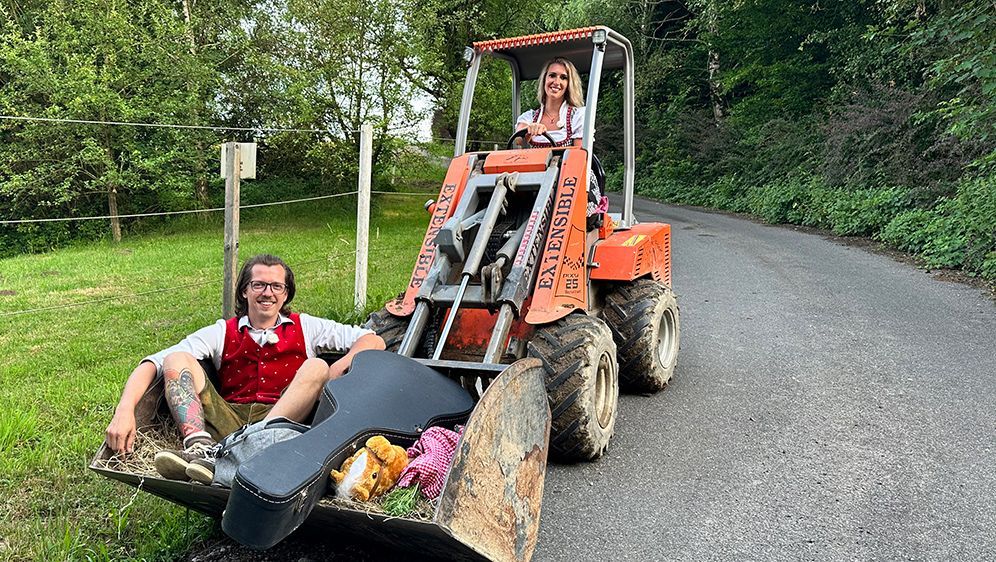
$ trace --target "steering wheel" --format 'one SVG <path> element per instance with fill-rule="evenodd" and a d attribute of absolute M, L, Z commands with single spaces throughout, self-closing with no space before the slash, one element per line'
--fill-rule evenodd
<path fill-rule="evenodd" d="M 528 129 L 524 128 L 515 132 L 509 139 L 506 144 L 506 150 L 512 149 L 516 140 L 520 138 L 524 139 L 528 133 Z M 545 132 L 541 134 L 549 141 L 551 148 L 557 144 L 548 133 Z"/>

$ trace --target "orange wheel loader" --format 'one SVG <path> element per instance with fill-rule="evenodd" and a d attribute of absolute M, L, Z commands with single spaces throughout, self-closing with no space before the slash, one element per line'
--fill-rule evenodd
<path fill-rule="evenodd" d="M 679 343 L 679 311 L 671 285 L 670 225 L 637 222 L 633 216 L 634 168 L 634 74 L 632 49 L 627 39 L 607 27 L 598 26 L 552 33 L 478 42 L 464 51 L 468 69 L 458 124 L 455 153 L 437 198 L 429 206 L 428 226 L 410 279 L 402 295 L 371 315 L 367 325 L 385 338 L 390 352 L 363 352 L 353 362 L 392 369 L 396 377 L 379 377 L 402 385 L 408 370 L 456 381 L 473 400 L 444 488 L 430 520 L 396 517 L 337 503 L 324 495 L 333 488 L 326 477 L 286 497 L 295 520 L 277 522 L 286 530 L 264 541 L 257 539 L 271 528 L 266 512 L 249 512 L 239 519 L 251 527 L 233 533 L 224 525 L 239 494 L 253 501 L 250 493 L 136 474 L 103 446 L 90 465 L 95 471 L 199 511 L 223 518 L 223 528 L 242 543 L 265 549 L 301 524 L 318 529 L 331 541 L 347 536 L 396 548 L 403 553 L 453 560 L 529 560 L 536 545 L 547 457 L 566 462 L 595 460 L 605 452 L 614 429 L 619 389 L 644 393 L 662 389 L 674 373 Z M 505 150 L 466 153 L 467 128 L 479 69 L 485 55 L 508 61 L 513 74 L 512 121 L 518 116 L 521 82 L 538 78 L 545 62 L 556 55 L 570 60 L 587 79 L 584 130 L 580 145 L 511 149 L 514 134 Z M 621 199 L 622 213 L 587 214 L 589 184 L 605 193 L 605 175 L 592 148 L 602 71 L 623 69 L 624 182 L 612 196 Z M 151 388 L 136 411 L 140 426 L 172 423 L 161 405 L 162 380 Z M 267 461 L 268 448 L 253 459 L 259 471 L 307 454 L 284 447 Z M 361 447 L 366 434 L 360 434 L 334 450 L 346 456 Z M 323 468 L 340 457 L 321 452 L 316 463 Z M 335 381 L 330 381 L 325 394 L 336 393 Z"/>

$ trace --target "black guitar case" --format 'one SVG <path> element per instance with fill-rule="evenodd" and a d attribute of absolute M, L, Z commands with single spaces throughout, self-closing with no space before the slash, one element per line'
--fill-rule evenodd
<path fill-rule="evenodd" d="M 383 351 L 364 351 L 355 356 L 348 374 L 326 384 L 322 392 L 312 428 L 299 436 L 270 446 L 241 465 L 237 471 L 222 520 L 222 528 L 231 537 L 246 546 L 263 549 L 273 546 L 302 524 L 330 485 L 330 470 L 336 469 L 371 436 L 383 435 L 396 444 L 404 446 L 413 443 L 424 429 L 433 426 L 448 426 L 466 421 L 474 405 L 473 399 L 458 383 L 410 358 Z"/>

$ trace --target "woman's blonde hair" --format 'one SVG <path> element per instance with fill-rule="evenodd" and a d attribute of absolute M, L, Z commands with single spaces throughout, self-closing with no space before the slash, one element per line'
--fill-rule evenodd
<path fill-rule="evenodd" d="M 577 107 L 584 107 L 584 97 L 579 73 L 574 65 L 568 60 L 560 57 L 556 57 L 546 62 L 537 82 L 537 100 L 541 105 L 545 105 L 545 82 L 549 67 L 553 64 L 559 63 L 566 68 L 569 79 L 565 99 L 570 106 Z"/>

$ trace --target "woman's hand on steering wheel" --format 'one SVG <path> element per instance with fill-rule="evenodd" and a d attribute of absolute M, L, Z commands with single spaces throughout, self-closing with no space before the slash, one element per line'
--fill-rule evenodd
<path fill-rule="evenodd" d="M 540 135 L 545 133 L 549 130 L 546 125 L 542 123 L 528 123 L 526 128 L 530 137 Z"/>
<path fill-rule="evenodd" d="M 535 126 L 542 127 L 542 131 L 534 134 L 540 134 L 546 138 L 550 144 L 551 147 L 556 145 L 556 143 L 550 135 L 546 131 L 545 125 L 537 123 L 533 123 L 524 128 L 520 129 L 511 136 L 507 142 L 506 149 L 510 149 L 514 146 L 516 139 L 525 139 L 535 135 L 529 132 Z"/>

